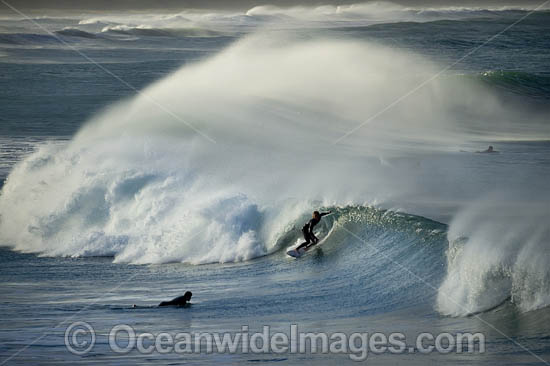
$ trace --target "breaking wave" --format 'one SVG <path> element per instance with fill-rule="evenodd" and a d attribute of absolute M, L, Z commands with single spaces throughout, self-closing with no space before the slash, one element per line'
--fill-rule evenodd
<path fill-rule="evenodd" d="M 324 39 L 296 39 L 286 34 L 247 37 L 207 60 L 188 65 L 145 89 L 136 97 L 122 101 L 92 118 L 69 143 L 44 145 L 13 168 L 0 194 L 0 241 L 18 250 L 56 256 L 113 256 L 116 262 L 143 264 L 177 262 L 193 264 L 242 261 L 273 254 L 299 240 L 299 229 L 313 208 L 333 208 L 335 215 L 325 221 L 322 231 L 336 225 L 327 247 L 356 240 L 349 232 L 385 245 L 384 253 L 409 266 L 433 266 L 437 279 L 444 277 L 436 305 L 443 314 L 460 315 L 486 310 L 509 298 L 522 309 L 529 310 L 548 305 L 548 261 L 546 254 L 548 231 L 542 228 L 547 206 L 532 211 L 518 210 L 511 219 L 493 212 L 492 201 L 479 208 L 472 203 L 481 195 L 495 190 L 493 185 L 484 183 L 485 172 L 506 162 L 488 161 L 477 180 L 468 176 L 473 157 L 452 150 L 465 141 L 504 138 L 516 139 L 548 136 L 548 124 L 536 116 L 529 118 L 502 101 L 478 78 L 430 78 L 441 69 L 422 57 L 372 43 Z M 438 218 L 446 213 L 452 218 L 447 242 L 445 224 L 397 212 L 402 211 Z M 422 214 L 425 207 L 431 207 L 430 215 Z M 448 246 L 446 274 L 444 251 Z"/>
<path fill-rule="evenodd" d="M 437 302 L 438 310 L 445 314 L 457 316 L 470 314 L 489 310 L 508 300 L 515 304 L 523 311 L 530 311 L 550 305 L 550 272 L 548 264 L 550 263 L 550 231 L 546 223 L 546 216 L 548 209 L 548 200 L 532 201 L 510 202 L 509 195 L 499 195 L 490 200 L 484 200 L 470 205 L 453 219 L 449 229 L 449 247 L 447 253 L 448 273 L 440 288 Z"/>

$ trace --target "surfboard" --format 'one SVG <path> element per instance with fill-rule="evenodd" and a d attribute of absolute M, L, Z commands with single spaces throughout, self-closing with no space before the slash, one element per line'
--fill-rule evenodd
<path fill-rule="evenodd" d="M 316 244 L 301 248 L 298 250 L 295 249 L 299 244 L 289 248 L 286 253 L 288 255 L 295 258 L 298 258 L 305 254 L 305 253 L 311 249 L 320 245 L 329 237 L 333 230 L 334 226 L 332 226 L 328 233 L 320 239 L 319 238 L 319 242 Z M 314 235 L 318 237 L 318 233 L 314 233 L 316 234 Z"/>

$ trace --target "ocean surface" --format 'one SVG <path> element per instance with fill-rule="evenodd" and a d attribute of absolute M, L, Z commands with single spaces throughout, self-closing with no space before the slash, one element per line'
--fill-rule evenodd
<path fill-rule="evenodd" d="M 550 363 L 550 192 L 550 10 L 513 8 L 410 8 L 379 2 L 336 7 L 256 7 L 244 12 L 202 12 L 30 15 L 3 16 L 0 24 L 0 365 L 60 364 L 318 364 L 353 363 L 347 353 L 139 353 L 116 354 L 109 346 L 108 334 L 115 325 L 127 324 L 138 332 L 240 332 L 246 325 L 252 334 L 269 325 L 272 332 L 288 332 L 292 323 L 305 332 L 401 332 L 412 348 L 419 333 L 484 333 L 485 353 L 370 353 L 365 362 L 372 364 L 438 365 L 442 364 L 537 365 Z M 332 210 L 319 224 L 320 235 L 331 233 L 324 243 L 297 260 L 285 255 L 287 248 L 301 241 L 301 227 L 315 210 Z M 71 354 L 66 346 L 66 328 L 75 321 L 84 321 L 95 329 L 95 346 L 84 355 Z M 157 308 L 158 303 L 189 292 L 194 294 L 188 308 Z M 499 153 L 480 153 L 490 145 Z"/>

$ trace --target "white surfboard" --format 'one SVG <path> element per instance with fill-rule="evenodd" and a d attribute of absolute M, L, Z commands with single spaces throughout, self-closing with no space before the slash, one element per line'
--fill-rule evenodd
<path fill-rule="evenodd" d="M 311 249 L 320 245 L 329 237 L 332 232 L 334 228 L 334 224 L 327 234 L 320 239 L 318 243 L 314 245 L 310 245 L 306 247 L 301 248 L 298 250 L 295 249 L 300 245 L 298 244 L 289 248 L 286 253 L 288 255 L 295 258 L 298 258 L 305 254 L 305 253 Z M 316 235 L 317 237 L 317 232 Z"/>

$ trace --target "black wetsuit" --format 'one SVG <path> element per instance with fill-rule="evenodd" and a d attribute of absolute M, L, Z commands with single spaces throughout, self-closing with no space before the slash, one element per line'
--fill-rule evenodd
<path fill-rule="evenodd" d="M 318 218 L 313 218 L 306 223 L 302 228 L 302 232 L 306 241 L 298 246 L 296 249 L 297 250 L 303 247 L 307 246 L 311 244 L 316 244 L 318 240 L 318 238 L 314 236 L 313 229 L 320 221 L 322 217 L 329 214 L 329 212 L 325 212 L 327 213 L 321 213 Z"/>
<path fill-rule="evenodd" d="M 188 296 L 184 295 L 173 299 L 174 300 L 169 301 L 165 301 L 161 302 L 158 306 L 162 307 L 163 306 L 184 306 L 188 305 L 190 300 L 191 296 Z"/>

